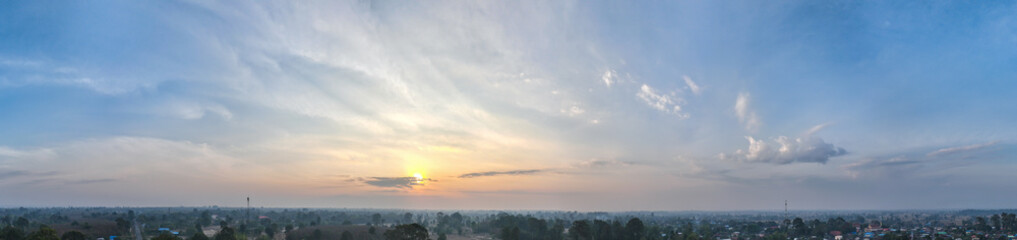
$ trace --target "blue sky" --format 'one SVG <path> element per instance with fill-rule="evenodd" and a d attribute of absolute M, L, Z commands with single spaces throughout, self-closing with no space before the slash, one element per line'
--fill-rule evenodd
<path fill-rule="evenodd" d="M 801 209 L 1012 208 L 1017 167 L 1017 103 L 1017 4 L 1004 2 L 768 1 L 631 3 L 571 1 L 543 2 L 275 2 L 239 3 L 110 1 L 82 3 L 37 2 L 7 3 L 0 10 L 0 186 L 0 206 L 136 206 L 239 205 L 248 194 L 263 206 L 325 207 L 613 210 L 699 210 L 778 209 L 786 198 Z"/>

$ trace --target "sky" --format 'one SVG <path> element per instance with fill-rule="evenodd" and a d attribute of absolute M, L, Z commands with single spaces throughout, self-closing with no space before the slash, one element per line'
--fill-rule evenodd
<path fill-rule="evenodd" d="M 989 1 L 675 1 L 653 2 L 583 1 L 260 1 L 256 2 L 146 1 L 52 2 L 4 2 L 0 8 L 0 206 L 242 206 L 249 195 L 254 206 L 287 207 L 620 211 L 635 210 L 776 210 L 787 200 L 792 209 L 940 209 L 1017 207 L 1017 8 L 1017 3 Z"/>

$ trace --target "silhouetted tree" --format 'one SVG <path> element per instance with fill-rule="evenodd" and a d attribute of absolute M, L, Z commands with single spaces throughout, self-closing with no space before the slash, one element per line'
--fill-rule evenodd
<path fill-rule="evenodd" d="M 611 226 L 608 222 L 600 220 L 594 220 L 593 228 L 594 230 L 593 239 L 598 240 L 604 240 L 613 239 L 613 235 L 611 230 Z"/>
<path fill-rule="evenodd" d="M 314 240 L 322 240 L 323 238 L 323 233 L 320 229 L 316 229 L 313 231 L 312 238 Z"/>
<path fill-rule="evenodd" d="M 132 224 L 128 221 L 122 218 L 119 218 L 115 219 L 115 220 L 118 231 L 122 233 L 130 231 L 131 225 Z"/>
<path fill-rule="evenodd" d="M 69 231 L 61 235 L 60 239 L 63 240 L 86 240 L 87 238 L 84 234 L 78 231 Z"/>
<path fill-rule="evenodd" d="M 573 222 L 572 226 L 569 230 L 570 235 L 570 239 L 575 240 L 591 240 L 591 230 L 589 224 L 584 220 L 578 220 Z"/>
<path fill-rule="evenodd" d="M 265 234 L 271 238 L 275 238 L 274 237 L 277 231 L 278 225 L 273 223 L 265 227 L 264 232 Z"/>
<path fill-rule="evenodd" d="M 802 218 L 796 217 L 792 222 L 792 224 L 791 224 L 793 232 L 795 236 L 800 236 L 807 235 L 809 231 L 808 227 L 807 227 L 804 222 Z"/>
<path fill-rule="evenodd" d="M 167 232 L 164 231 L 159 235 L 151 239 L 152 240 L 180 240 L 182 239 L 178 237 Z"/>
<path fill-rule="evenodd" d="M 24 237 L 24 231 L 16 227 L 12 226 L 8 226 L 0 230 L 0 239 L 7 240 L 22 240 Z"/>
<path fill-rule="evenodd" d="M 1002 223 L 1000 215 L 992 215 L 990 219 L 992 225 L 995 231 L 1000 231 L 1000 230 L 1002 227 Z"/>
<path fill-rule="evenodd" d="M 985 218 L 983 217 L 976 217 L 975 222 L 975 227 L 974 225 L 975 230 L 988 232 L 990 227 L 988 225 Z"/>
<path fill-rule="evenodd" d="M 14 223 L 14 226 L 22 230 L 22 231 L 26 231 L 29 226 L 30 222 L 29 220 L 23 217 L 19 217 Z"/>
<path fill-rule="evenodd" d="M 387 231 L 383 234 L 387 240 L 428 240 L 428 233 L 427 229 L 420 225 L 415 223 L 411 224 L 399 225 L 392 229 Z"/>
<path fill-rule="evenodd" d="M 626 238 L 624 239 L 633 240 L 640 240 L 644 237 L 645 231 L 645 227 L 642 221 L 638 218 L 631 218 L 625 226 Z"/>
<path fill-rule="evenodd" d="M 210 240 L 203 232 L 199 231 L 195 233 L 189 240 Z"/>
<path fill-rule="evenodd" d="M 564 240 L 563 235 L 564 230 L 564 226 L 560 222 L 556 222 L 549 231 L 549 234 L 548 239 L 551 240 Z"/>
<path fill-rule="evenodd" d="M 502 231 L 499 237 L 503 240 L 519 240 L 520 238 L 520 231 L 518 227 L 506 227 L 502 229 Z"/>
<path fill-rule="evenodd" d="M 340 240 L 353 240 L 353 234 L 351 232 L 347 231 L 343 231 L 341 235 L 341 236 Z"/>
<path fill-rule="evenodd" d="M 236 232 L 231 228 L 227 226 L 223 226 L 221 230 L 212 238 L 215 240 L 235 240 L 236 238 Z"/>

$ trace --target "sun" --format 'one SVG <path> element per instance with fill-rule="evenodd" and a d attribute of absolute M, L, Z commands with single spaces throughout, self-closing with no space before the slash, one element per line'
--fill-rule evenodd
<path fill-rule="evenodd" d="M 415 177 L 416 183 L 421 183 L 423 180 L 424 179 L 422 174 L 420 173 L 414 173 L 413 175 L 414 179 Z"/>

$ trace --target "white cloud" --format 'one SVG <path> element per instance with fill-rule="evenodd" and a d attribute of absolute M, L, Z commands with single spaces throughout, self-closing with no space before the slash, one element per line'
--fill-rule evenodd
<path fill-rule="evenodd" d="M 7 158 L 48 158 L 53 156 L 54 152 L 50 149 L 21 150 L 3 146 L 0 146 L 0 159 Z"/>
<path fill-rule="evenodd" d="M 585 111 L 584 109 L 578 106 L 573 106 L 569 108 L 569 115 L 572 116 L 583 114 Z"/>
<path fill-rule="evenodd" d="M 721 158 L 732 159 L 749 162 L 756 162 L 780 164 L 801 163 L 811 162 L 818 163 L 826 163 L 832 157 L 843 155 L 847 153 L 844 149 L 825 142 L 820 138 L 808 136 L 791 139 L 785 136 L 774 138 L 770 142 L 760 139 L 756 139 L 750 136 L 745 137 L 749 142 L 749 148 L 742 150 L 741 148 L 731 155 L 721 154 Z"/>
<path fill-rule="evenodd" d="M 739 120 L 744 126 L 746 130 L 753 131 L 757 130 L 761 124 L 759 119 L 756 113 L 751 109 L 750 102 L 750 95 L 747 93 L 740 93 L 736 100 L 735 107 L 735 111 L 737 116 Z"/>
<path fill-rule="evenodd" d="M 701 91 L 701 89 L 691 78 L 687 76 L 683 76 L 683 78 L 686 84 L 690 90 L 692 92 L 696 95 L 700 95 Z"/>
<path fill-rule="evenodd" d="M 643 84 L 637 94 L 638 97 L 651 107 L 660 111 L 677 115 L 680 119 L 685 119 L 689 117 L 687 113 L 682 112 L 682 106 L 685 100 L 673 95 L 668 95 L 660 93 L 651 87 L 645 84 Z"/>
<path fill-rule="evenodd" d="M 957 153 L 961 152 L 970 151 L 981 149 L 995 145 L 999 143 L 999 141 L 992 141 L 992 142 L 963 146 L 939 149 L 935 151 L 927 153 L 926 155 L 931 157 L 934 156 L 939 156 Z"/>
<path fill-rule="evenodd" d="M 176 101 L 167 104 L 166 109 L 170 111 L 169 114 L 176 117 L 189 120 L 201 119 L 208 113 L 214 113 L 227 120 L 232 119 L 233 113 L 223 105 L 210 103 L 206 104 L 202 104 L 194 102 L 184 101 Z"/>
<path fill-rule="evenodd" d="M 616 72 L 615 74 L 614 70 L 606 70 L 602 76 L 602 79 L 604 83 L 607 87 L 611 87 L 612 84 L 616 82 L 615 78 Z"/>
<path fill-rule="evenodd" d="M 825 124 L 820 124 L 815 126 L 811 128 L 802 135 L 806 136 L 811 136 L 825 128 L 833 124 L 831 123 L 823 123 Z"/>

